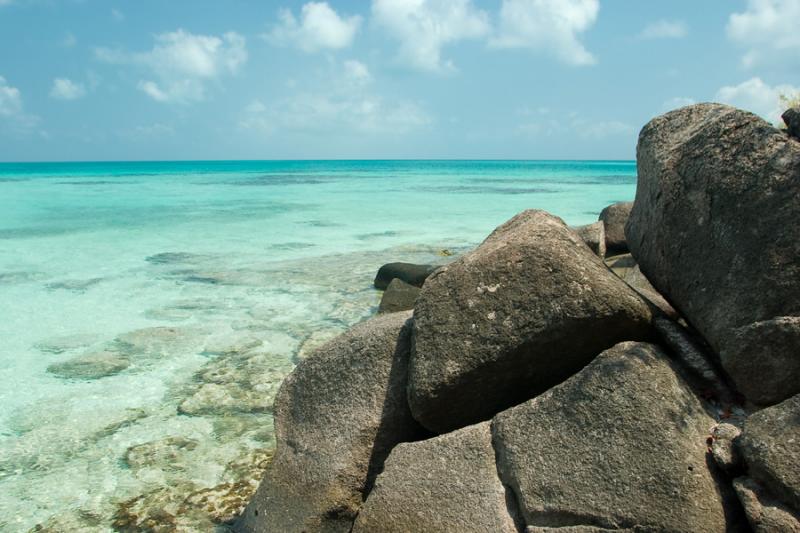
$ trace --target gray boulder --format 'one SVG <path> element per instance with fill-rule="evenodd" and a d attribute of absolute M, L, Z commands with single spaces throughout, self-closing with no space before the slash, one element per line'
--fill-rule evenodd
<path fill-rule="evenodd" d="M 627 341 L 605 351 L 579 373 L 538 397 L 497 415 L 491 425 L 501 479 L 513 489 L 526 525 L 536 527 L 641 528 L 645 531 L 726 531 L 726 497 L 735 498 L 731 493 L 724 495 L 707 463 L 706 440 L 713 420 L 679 375 L 674 365 L 656 345 Z"/>
<path fill-rule="evenodd" d="M 433 265 L 421 265 L 409 263 L 397 262 L 386 264 L 380 267 L 374 280 L 374 286 L 378 289 L 385 290 L 393 279 L 399 279 L 411 285 L 421 288 L 425 281 L 438 267 Z"/>
<path fill-rule="evenodd" d="M 640 133 L 637 155 L 638 181 L 636 200 L 626 228 L 627 242 L 643 273 L 709 343 L 742 393 L 757 404 L 769 405 L 800 392 L 800 359 L 796 355 L 800 332 L 795 325 L 768 323 L 800 315 L 800 224 L 800 144 L 755 115 L 719 104 L 699 104 L 671 112 L 652 120 Z"/>
<path fill-rule="evenodd" d="M 605 231 L 606 243 L 606 247 L 609 253 L 616 254 L 626 253 L 629 250 L 624 229 L 634 203 L 632 202 L 619 202 L 608 206 L 601 211 L 598 220 L 603 223 Z"/>
<path fill-rule="evenodd" d="M 733 486 L 742 505 L 745 514 L 750 525 L 755 533 L 800 533 L 800 521 L 796 513 L 774 499 L 752 480 L 746 477 L 741 477 L 733 480 Z"/>
<path fill-rule="evenodd" d="M 245 532 L 299 532 L 306 531 L 349 532 L 365 495 L 391 449 L 399 442 L 418 438 L 420 428 L 412 419 L 405 398 L 408 353 L 410 337 L 407 322 L 411 313 L 397 313 L 379 316 L 361 324 L 326 344 L 300 363 L 283 383 L 275 401 L 274 412 L 277 445 L 275 457 L 257 491 L 237 525 L 237 530 Z"/>
<path fill-rule="evenodd" d="M 409 284 L 396 277 L 389 284 L 383 294 L 378 309 L 378 313 L 390 313 L 413 309 L 416 300 L 420 292 L 420 288 Z"/>
<path fill-rule="evenodd" d="M 514 533 L 518 531 L 509 508 L 509 495 L 498 477 L 488 421 L 425 441 L 401 444 L 394 449 L 385 464 L 385 469 L 379 476 L 355 523 L 353 533 L 459 532 L 499 532 Z"/>
<path fill-rule="evenodd" d="M 606 239 L 604 225 L 602 221 L 600 221 L 586 225 L 574 227 L 570 228 L 579 235 L 595 254 L 602 258 L 605 257 L 606 251 Z"/>
<path fill-rule="evenodd" d="M 414 417 L 430 430 L 440 433 L 491 418 L 497 412 L 535 396 L 567 378 L 588 363 L 596 354 L 622 340 L 646 338 L 650 330 L 651 310 L 639 296 L 606 268 L 602 260 L 592 253 L 585 243 L 558 218 L 541 211 L 529 210 L 518 215 L 495 230 L 477 249 L 438 271 L 425 284 L 415 306 L 414 338 L 409 377 L 409 400 Z"/>
<path fill-rule="evenodd" d="M 800 512 L 800 394 L 795 396 L 777 405 L 764 409 L 753 414 L 744 421 L 742 434 L 737 440 L 738 450 L 747 465 L 749 476 L 768 489 L 776 497 L 796 510 Z"/>
<path fill-rule="evenodd" d="M 787 127 L 789 135 L 800 140 L 800 107 L 794 107 L 787 110 L 782 114 L 782 118 Z"/>

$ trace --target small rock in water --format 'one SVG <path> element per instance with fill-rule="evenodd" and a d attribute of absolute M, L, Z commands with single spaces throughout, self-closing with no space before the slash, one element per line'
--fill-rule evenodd
<path fill-rule="evenodd" d="M 167 466 L 174 468 L 181 463 L 180 458 L 181 452 L 194 450 L 198 446 L 198 441 L 179 436 L 176 436 L 132 446 L 126 452 L 124 458 L 127 465 L 134 470 L 156 466 Z"/>
<path fill-rule="evenodd" d="M 116 374 L 126 369 L 130 365 L 130 361 L 117 353 L 108 351 L 103 351 L 79 356 L 66 361 L 49 365 L 47 371 L 60 377 L 78 379 L 96 379 Z"/>

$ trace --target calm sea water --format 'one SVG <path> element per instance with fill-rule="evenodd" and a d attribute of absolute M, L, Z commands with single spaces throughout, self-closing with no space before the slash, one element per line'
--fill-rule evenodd
<path fill-rule="evenodd" d="M 274 448 L 270 403 L 282 378 L 315 346 L 375 312 L 380 295 L 370 287 L 376 268 L 388 261 L 442 262 L 480 242 L 492 229 L 526 207 L 546 209 L 573 225 L 595 221 L 600 210 L 611 202 L 634 199 L 635 162 L 530 161 L 310 161 L 262 162 L 199 162 L 0 164 L 0 530 L 103 531 L 139 524 L 145 519 L 175 520 L 178 527 L 207 529 L 215 515 L 204 496 L 223 501 L 236 492 L 229 487 L 259 475 L 256 465 Z"/>

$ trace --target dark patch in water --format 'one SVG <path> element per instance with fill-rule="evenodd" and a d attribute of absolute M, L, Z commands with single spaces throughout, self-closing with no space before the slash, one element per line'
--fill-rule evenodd
<path fill-rule="evenodd" d="M 205 256 L 184 252 L 163 252 L 145 258 L 146 261 L 152 264 L 158 264 L 156 265 L 167 264 L 192 263 L 203 259 Z"/>
<path fill-rule="evenodd" d="M 398 232 L 392 231 L 390 230 L 388 231 L 372 233 L 362 234 L 355 236 L 360 240 L 367 240 L 375 238 L 398 236 Z"/>
<path fill-rule="evenodd" d="M 101 282 L 103 278 L 92 278 L 87 280 L 66 280 L 59 282 L 50 283 L 46 285 L 46 288 L 50 290 L 58 290 L 60 289 L 67 290 L 78 293 L 82 293 L 91 287 Z"/>
<path fill-rule="evenodd" d="M 514 195 L 527 194 L 556 193 L 560 191 L 552 189 L 537 187 L 526 188 L 508 187 L 489 187 L 467 186 L 444 186 L 442 187 L 426 187 L 419 189 L 424 191 L 438 193 L 476 194 L 495 194 Z"/>
<path fill-rule="evenodd" d="M 284 251 L 289 250 L 299 250 L 303 249 L 312 248 L 316 245 L 313 244 L 300 242 L 289 242 L 285 243 L 280 243 L 270 246 L 271 249 Z"/>
<path fill-rule="evenodd" d="M 307 221 L 300 221 L 296 223 L 300 225 L 305 225 L 313 227 L 338 227 L 343 226 L 340 224 L 319 220 L 311 220 Z"/>
<path fill-rule="evenodd" d="M 9 285 L 16 284 L 39 281 L 48 276 L 40 272 L 16 271 L 0 273 L 0 285 Z"/>
<path fill-rule="evenodd" d="M 316 176 L 313 177 L 305 175 L 287 175 L 274 174 L 270 175 L 265 175 L 257 176 L 230 182 L 227 184 L 238 186 L 273 186 L 296 185 L 315 185 L 319 184 L 330 183 L 333 179 Z"/>
<path fill-rule="evenodd" d="M 216 285 L 220 283 L 220 280 L 216 278 L 194 275 L 183 278 L 183 281 L 194 283 L 199 283 Z"/>
<path fill-rule="evenodd" d="M 55 182 L 55 184 L 60 185 L 90 186 L 107 185 L 130 185 L 134 182 L 119 181 L 97 180 L 87 180 L 83 181 L 79 180 L 80 181 L 63 181 Z"/>

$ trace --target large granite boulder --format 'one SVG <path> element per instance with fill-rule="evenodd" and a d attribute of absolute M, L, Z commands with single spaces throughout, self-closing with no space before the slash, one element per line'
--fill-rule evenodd
<path fill-rule="evenodd" d="M 598 220 L 603 223 L 605 231 L 606 247 L 609 253 L 616 254 L 626 253 L 629 250 L 624 229 L 633 206 L 633 202 L 619 202 L 608 206 L 601 211 Z"/>
<path fill-rule="evenodd" d="M 756 404 L 771 405 L 800 392 L 800 358 L 797 351 L 800 326 L 795 319 L 800 313 L 800 163 L 800 144 L 753 114 L 718 104 L 700 104 L 673 111 L 651 121 L 641 132 L 637 151 L 638 181 L 636 199 L 626 230 L 628 245 L 648 279 L 708 341 L 742 393 Z"/>
<path fill-rule="evenodd" d="M 747 466 L 748 476 L 767 488 L 777 498 L 792 507 L 796 512 L 800 512 L 800 394 L 779 404 L 754 413 L 745 420 L 741 436 L 736 441 L 739 452 Z"/>
<path fill-rule="evenodd" d="M 514 533 L 518 531 L 513 519 L 514 507 L 509 510 L 509 498 L 513 497 L 507 493 L 498 476 L 489 424 L 485 422 L 428 440 L 398 445 L 386 461 L 384 471 L 379 476 L 355 523 L 353 533 L 460 532 L 499 532 Z"/>
<path fill-rule="evenodd" d="M 491 425 L 501 479 L 513 489 L 526 525 L 534 527 L 574 527 L 619 529 L 636 528 L 641 531 L 724 532 L 728 523 L 726 502 L 736 497 L 730 492 L 724 494 L 707 463 L 706 440 L 713 420 L 680 376 L 675 366 L 657 346 L 645 343 L 627 342 L 615 346 L 600 355 L 578 374 L 536 398 L 497 415 Z"/>
<path fill-rule="evenodd" d="M 378 289 L 385 290 L 393 279 L 399 279 L 411 285 L 421 288 L 425 281 L 438 267 L 433 265 L 423 265 L 400 262 L 395 262 L 386 264 L 380 267 L 374 280 L 374 286 Z"/>
<path fill-rule="evenodd" d="M 414 417 L 430 430 L 440 433 L 491 418 L 497 412 L 535 396 L 572 375 L 603 350 L 622 340 L 644 339 L 650 331 L 651 310 L 640 296 L 607 269 L 604 264 L 562 220 L 542 211 L 529 210 L 518 215 L 498 228 L 475 250 L 436 272 L 425 284 L 415 306 L 414 341 L 409 372 L 409 400 Z"/>
<path fill-rule="evenodd" d="M 299 364 L 282 385 L 275 402 L 274 411 L 277 445 L 275 457 L 237 526 L 239 532 L 301 532 L 306 531 L 349 532 L 366 493 L 390 451 L 398 442 L 419 438 L 419 427 L 411 417 L 405 396 L 410 331 L 407 322 L 410 312 L 382 315 L 360 324 L 323 346 Z"/>
<path fill-rule="evenodd" d="M 800 533 L 800 521 L 797 514 L 775 499 L 758 484 L 748 477 L 738 477 L 733 482 L 733 486 L 740 501 L 748 521 L 754 533 Z"/>
<path fill-rule="evenodd" d="M 389 284 L 383 294 L 378 309 L 378 313 L 390 313 L 413 309 L 417 298 L 421 289 L 413 285 L 407 283 L 398 278 L 394 278 Z"/>

